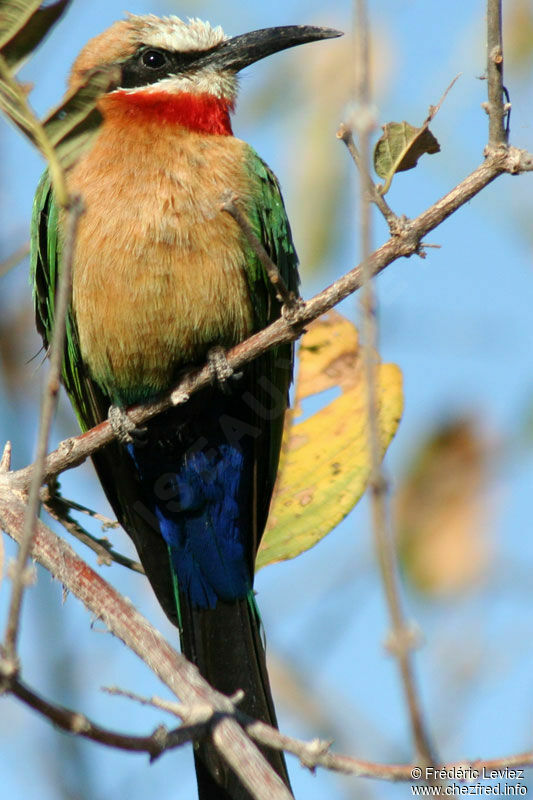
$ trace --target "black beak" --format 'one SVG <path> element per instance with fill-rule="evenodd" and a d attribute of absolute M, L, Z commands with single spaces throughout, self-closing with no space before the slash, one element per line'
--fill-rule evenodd
<path fill-rule="evenodd" d="M 237 36 L 227 40 L 198 58 L 195 62 L 195 67 L 213 66 L 216 70 L 225 70 L 237 72 L 257 61 L 275 53 L 292 47 L 310 42 L 342 36 L 342 32 L 334 29 L 312 26 L 297 25 L 262 29 Z"/>

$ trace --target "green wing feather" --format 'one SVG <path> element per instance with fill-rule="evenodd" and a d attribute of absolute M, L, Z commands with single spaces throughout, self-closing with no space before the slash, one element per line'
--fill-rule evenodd
<path fill-rule="evenodd" d="M 258 480 L 257 493 L 257 538 L 254 544 L 256 553 L 266 522 L 278 466 L 283 431 L 284 411 L 288 403 L 288 391 L 292 379 L 294 346 L 291 342 L 272 349 L 253 362 L 255 394 L 259 404 L 268 409 L 276 402 L 282 406 L 281 413 L 271 415 L 268 425 L 268 442 L 259 443 L 256 458 Z M 292 239 L 291 231 L 278 182 L 274 174 L 250 146 L 246 165 L 252 181 L 252 200 L 247 209 L 251 225 L 269 256 L 277 266 L 282 278 L 290 291 L 298 294 L 299 277 L 298 272 L 298 261 Z M 259 260 L 247 242 L 243 245 L 247 254 L 246 269 L 255 316 L 255 329 L 260 330 L 279 317 L 281 309 L 271 282 Z"/>
<path fill-rule="evenodd" d="M 55 298 L 61 266 L 61 255 L 62 245 L 59 220 L 60 211 L 54 198 L 47 170 L 39 182 L 34 201 L 31 228 L 31 244 L 30 277 L 33 287 L 37 327 L 43 338 L 45 349 L 50 345 L 55 320 Z M 66 337 L 62 371 L 62 379 L 83 432 L 105 419 L 110 401 L 90 377 L 81 357 L 77 331 L 71 309 L 66 317 Z"/>

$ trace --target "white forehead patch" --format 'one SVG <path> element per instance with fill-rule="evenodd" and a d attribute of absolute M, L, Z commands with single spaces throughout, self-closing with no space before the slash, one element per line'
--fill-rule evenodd
<path fill-rule="evenodd" d="M 220 26 L 213 27 L 208 23 L 196 18 L 190 19 L 186 23 L 177 16 L 158 17 L 154 15 L 145 15 L 141 16 L 128 14 L 129 20 L 134 24 L 135 36 L 139 43 L 172 51 L 180 52 L 199 51 L 206 50 L 219 44 L 227 38 Z"/>

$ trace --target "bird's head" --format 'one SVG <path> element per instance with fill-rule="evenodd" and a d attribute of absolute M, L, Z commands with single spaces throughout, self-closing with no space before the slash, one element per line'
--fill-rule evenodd
<path fill-rule="evenodd" d="M 205 130 L 200 107 L 208 108 L 208 126 L 216 122 L 213 110 L 217 108 L 229 120 L 229 111 L 233 110 L 237 89 L 237 74 L 245 67 L 269 55 L 299 44 L 340 36 L 341 32 L 327 28 L 300 25 L 268 28 L 228 38 L 220 27 L 195 19 L 185 22 L 175 16 L 160 18 L 153 15 L 128 15 L 88 43 L 78 56 L 71 73 L 70 89 L 79 86 L 88 72 L 97 67 L 117 64 L 120 68 L 120 83 L 100 102 L 104 114 L 118 105 L 157 115 L 161 120 L 178 122 Z M 228 133 L 223 127 L 209 132 Z"/>

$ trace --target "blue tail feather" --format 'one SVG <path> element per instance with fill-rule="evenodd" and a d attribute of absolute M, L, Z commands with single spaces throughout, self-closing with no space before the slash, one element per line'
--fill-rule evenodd
<path fill-rule="evenodd" d="M 143 499 L 156 519 L 160 531 L 168 546 L 172 565 L 180 589 L 194 606 L 201 609 L 215 608 L 218 600 L 231 601 L 246 597 L 252 586 L 252 580 L 247 543 L 252 529 L 251 486 L 254 453 L 252 437 L 245 437 L 239 442 L 229 440 L 219 421 L 227 412 L 228 400 L 220 392 L 214 392 L 217 405 L 209 403 L 208 414 L 191 414 L 183 424 L 165 425 L 163 434 L 159 426 L 150 425 L 150 442 L 130 445 L 128 449 L 135 462 L 143 491 Z M 175 435 L 169 437 L 169 430 L 175 430 Z"/>

